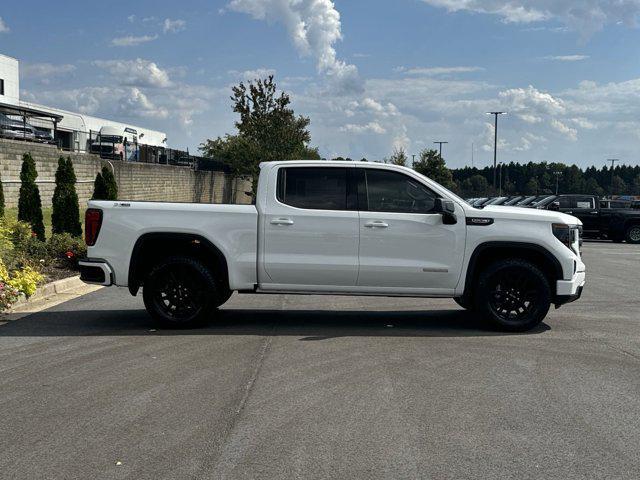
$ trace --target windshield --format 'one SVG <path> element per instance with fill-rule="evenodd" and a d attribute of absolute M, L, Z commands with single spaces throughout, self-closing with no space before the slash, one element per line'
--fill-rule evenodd
<path fill-rule="evenodd" d="M 123 137 L 121 136 L 117 136 L 105 135 L 99 137 L 99 142 L 104 143 L 122 143 L 123 139 Z"/>

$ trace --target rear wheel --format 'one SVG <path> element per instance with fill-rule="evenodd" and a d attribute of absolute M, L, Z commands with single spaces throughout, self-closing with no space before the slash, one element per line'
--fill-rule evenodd
<path fill-rule="evenodd" d="M 631 225 L 627 230 L 625 238 L 628 243 L 635 244 L 640 244 L 640 225 Z"/>
<path fill-rule="evenodd" d="M 542 272 L 534 265 L 526 261 L 517 259 L 509 259 L 495 262 L 491 265 L 480 275 L 477 293 L 475 297 L 475 305 L 478 311 L 496 328 L 506 331 L 524 331 L 532 329 L 542 321 L 550 308 L 551 300 L 551 290 L 548 281 Z"/>
<path fill-rule="evenodd" d="M 217 300 L 218 294 L 215 279 L 211 271 L 205 266 L 193 258 L 177 256 L 165 259 L 153 268 L 145 280 L 143 290 L 143 299 L 148 313 L 162 326 L 172 328 L 185 328 L 199 325 L 212 317 L 218 304 Z"/>

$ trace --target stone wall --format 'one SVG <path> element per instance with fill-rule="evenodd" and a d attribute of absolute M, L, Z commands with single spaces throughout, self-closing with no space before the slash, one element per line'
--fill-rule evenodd
<path fill-rule="evenodd" d="M 20 184 L 19 176 L 22 162 L 22 155 L 29 151 L 35 160 L 38 173 L 37 183 L 41 194 L 43 207 L 50 206 L 55 184 L 55 175 L 58 159 L 61 154 L 71 157 L 78 181 L 76 186 L 81 206 L 86 204 L 93 192 L 93 183 L 96 175 L 103 165 L 111 165 L 118 183 L 119 199 L 124 200 L 189 202 L 202 203 L 250 203 L 251 199 L 244 193 L 252 188 L 250 182 L 236 179 L 222 172 L 195 171 L 189 168 L 150 164 L 102 160 L 97 155 L 61 152 L 54 146 L 12 140 L 0 139 L 0 171 L 4 191 L 6 208 L 17 207 Z"/>

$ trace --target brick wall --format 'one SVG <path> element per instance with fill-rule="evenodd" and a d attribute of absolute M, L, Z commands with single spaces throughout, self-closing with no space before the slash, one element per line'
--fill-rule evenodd
<path fill-rule="evenodd" d="M 119 199 L 126 200 L 167 201 L 205 203 L 250 203 L 250 198 L 243 193 L 251 188 L 250 182 L 233 178 L 221 172 L 194 171 L 190 168 L 138 163 L 126 163 L 118 161 L 111 161 L 119 191 Z M 58 159 L 61 154 L 55 146 L 0 139 L 0 170 L 4 191 L 6 208 L 17 207 L 20 184 L 19 176 L 22 162 L 22 155 L 29 151 L 35 160 L 38 174 L 37 182 L 44 207 L 50 206 L 55 184 L 55 175 Z M 95 176 L 107 162 L 94 155 L 68 153 L 63 154 L 71 157 L 78 182 L 76 187 L 81 205 L 85 205 L 92 195 Z"/>

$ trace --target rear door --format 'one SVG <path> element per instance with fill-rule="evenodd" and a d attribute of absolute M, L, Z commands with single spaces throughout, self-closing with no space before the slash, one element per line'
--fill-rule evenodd
<path fill-rule="evenodd" d="M 585 232 L 590 232 L 597 233 L 600 229 L 599 205 L 596 204 L 597 200 L 596 197 L 584 195 L 575 195 L 571 197 L 572 199 L 572 211 L 570 214 L 580 219 L 583 223 L 583 228 Z"/>
<path fill-rule="evenodd" d="M 286 289 L 294 289 L 304 286 L 355 286 L 358 272 L 358 255 L 359 229 L 356 193 L 350 186 L 348 179 L 353 167 L 337 166 L 282 166 L 278 168 L 276 181 L 270 180 L 270 184 L 276 184 L 276 192 L 269 191 L 268 210 L 265 214 L 263 265 L 268 278 L 260 287 Z"/>
<path fill-rule="evenodd" d="M 464 213 L 461 207 L 456 204 L 457 225 L 444 225 L 442 215 L 433 212 L 434 200 L 439 196 L 428 187 L 413 177 L 400 172 L 377 168 L 358 167 L 358 189 L 360 213 L 360 263 L 358 286 L 389 289 L 398 289 L 399 293 L 409 293 L 410 289 L 419 289 L 429 293 L 450 293 L 458 283 L 464 255 L 466 229 Z"/>

